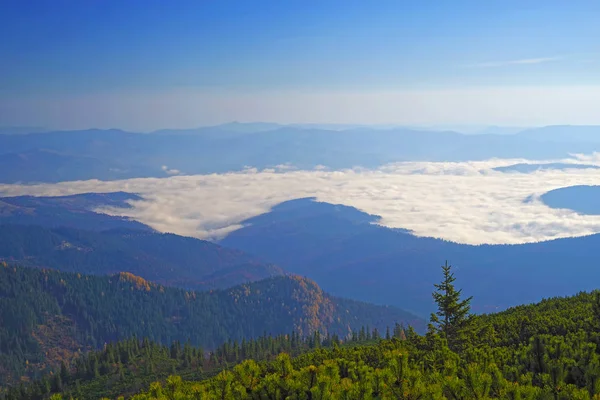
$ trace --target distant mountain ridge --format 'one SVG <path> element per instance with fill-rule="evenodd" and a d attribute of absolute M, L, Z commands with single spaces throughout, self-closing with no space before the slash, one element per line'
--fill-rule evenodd
<path fill-rule="evenodd" d="M 433 131 L 404 128 L 377 129 L 365 127 L 343 130 L 331 130 L 306 126 L 282 126 L 262 123 L 254 125 L 234 124 L 188 130 L 168 130 L 146 134 L 121 131 L 116 129 L 35 133 L 19 135 L 0 135 L 0 183 L 27 182 L 52 182 L 93 178 L 107 180 L 124 179 L 138 177 L 168 177 L 168 170 L 176 170 L 183 174 L 221 173 L 251 166 L 261 169 L 287 163 L 303 169 L 311 169 L 318 165 L 324 165 L 333 169 L 357 167 L 375 168 L 388 163 L 406 161 L 460 161 L 496 158 L 565 159 L 574 153 L 591 153 L 598 150 L 600 145 L 596 127 L 550 127 L 527 130 L 513 135 L 470 135 L 447 131 Z"/>
<path fill-rule="evenodd" d="M 27 134 L 31 133 L 44 132 L 49 130 L 41 127 L 14 126 L 0 126 L 0 134 L 5 134 L 9 135 L 18 134 Z"/>
<path fill-rule="evenodd" d="M 534 139 L 540 141 L 550 141 L 564 143 L 581 142 L 596 143 L 600 143 L 600 126 L 570 125 L 557 125 L 525 130 L 517 134 L 520 136 Z"/>

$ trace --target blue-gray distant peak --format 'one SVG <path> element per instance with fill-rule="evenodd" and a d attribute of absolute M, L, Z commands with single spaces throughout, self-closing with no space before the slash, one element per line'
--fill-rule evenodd
<path fill-rule="evenodd" d="M 541 200 L 547 205 L 552 208 L 559 209 L 568 209 L 584 215 L 600 215 L 600 186 L 593 186 L 579 185 L 577 186 L 565 187 L 549 191 L 541 196 Z"/>

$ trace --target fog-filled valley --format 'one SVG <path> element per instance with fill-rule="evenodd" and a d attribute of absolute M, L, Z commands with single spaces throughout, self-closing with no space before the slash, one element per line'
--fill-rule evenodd
<path fill-rule="evenodd" d="M 547 127 L 500 135 L 367 127 L 308 127 L 239 123 L 186 131 L 163 131 L 140 134 L 101 130 L 58 132 L 10 133 L 1 134 L 4 167 L 0 176 L 0 258 L 5 270 L 5 321 L 18 305 L 28 310 L 26 337 L 35 338 L 19 344 L 30 356 L 8 351 L 3 357 L 14 366 L 2 377 L 9 387 L 18 375 L 37 379 L 82 346 L 97 347 L 99 341 L 123 341 L 136 334 L 165 345 L 175 340 L 211 349 L 224 342 L 300 332 L 300 337 L 312 332 L 359 341 L 393 328 L 394 336 L 409 326 L 415 334 L 424 333 L 427 316 L 437 309 L 430 291 L 439 276 L 439 265 L 450 260 L 463 291 L 474 297 L 469 305 L 472 315 L 494 313 L 519 305 L 596 289 L 600 276 L 594 263 L 600 238 L 600 219 L 597 208 L 600 171 L 595 127 Z M 43 355 L 39 349 L 49 346 L 49 340 L 61 342 L 62 357 Z M 45 300 L 34 308 L 22 292 L 37 290 Z M 191 337 L 188 333 L 207 322 L 214 333 Z M 92 299 L 108 294 L 112 302 L 100 307 Z M 67 282 L 72 293 L 66 298 L 55 282 Z M 30 368 L 19 367 L 25 358 L 36 360 Z M 144 322 L 129 314 L 133 303 Z M 133 297 L 114 297 L 128 287 Z M 257 326 L 242 316 L 262 319 Z M 8 340 L 16 333 L 9 329 L 3 333 Z M 78 283 L 85 276 L 85 288 Z"/>
<path fill-rule="evenodd" d="M 221 287 L 289 272 L 311 278 L 332 294 L 407 309 L 425 317 L 435 307 L 428 290 L 436 276 L 438 264 L 447 259 L 456 264 L 465 289 L 476 297 L 472 308 L 478 312 L 490 312 L 552 296 L 594 289 L 598 277 L 593 263 L 600 220 L 593 208 L 597 201 L 600 161 L 596 156 L 595 134 L 598 128 L 590 127 L 545 127 L 502 136 L 360 128 L 321 132 L 305 128 L 239 123 L 184 132 L 170 131 L 131 135 L 149 147 L 133 151 L 116 139 L 125 133 L 113 131 L 35 133 L 30 145 L 42 141 L 54 151 L 65 153 L 86 148 L 89 153 L 119 147 L 124 159 L 144 159 L 161 153 L 176 160 L 181 148 L 151 147 L 157 138 L 172 138 L 173 147 L 181 140 L 189 154 L 206 152 L 221 160 L 236 150 L 221 146 L 226 140 L 244 138 L 242 161 L 263 160 L 257 165 L 250 164 L 211 174 L 186 174 L 166 168 L 161 173 L 171 176 L 109 180 L 95 179 L 40 183 L 34 181 L 0 185 L 1 224 L 14 243 L 4 249 L 3 259 L 35 264 L 80 272 L 115 273 L 127 265 L 127 271 L 159 283 L 177 282 L 187 288 Z M 148 241 L 143 270 L 123 257 L 109 268 L 97 255 L 112 251 L 105 240 L 126 239 L 136 259 L 142 242 L 132 243 L 133 236 Z M 406 143 L 424 143 L 429 135 L 448 139 L 435 144 L 449 152 L 448 144 L 458 137 L 471 147 L 471 156 L 460 162 L 422 144 L 423 153 L 404 155 Z M 78 266 L 82 255 L 25 245 L 37 237 L 52 237 L 51 242 L 94 241 L 93 252 L 87 251 L 83 268 Z M 248 254 L 237 261 L 219 250 L 220 268 L 206 258 L 208 242 L 198 242 L 203 260 L 197 260 L 192 239 L 161 236 L 160 232 L 205 239 Z M 546 159 L 506 158 L 502 147 L 485 145 L 487 160 L 477 150 L 476 143 L 504 143 L 513 150 L 513 155 L 532 156 L 525 146 L 511 146 L 507 143 L 535 143 L 538 153 L 563 157 Z M 272 154 L 283 157 L 277 165 L 266 165 L 261 149 L 268 142 Z M 302 135 L 322 135 L 333 143 L 302 141 Z M 190 242 L 182 255 L 175 248 L 175 240 Z M 6 141 L 29 138 L 28 134 L 2 136 Z M 17 225 L 43 225 L 46 230 L 20 229 Z M 189 269 L 190 263 L 211 267 L 205 272 Z M 343 167 L 350 152 L 358 164 Z M 260 135 L 269 133 L 281 139 L 267 141 Z M 322 145 L 326 151 L 316 158 L 315 148 Z M 160 271 L 169 263 L 169 278 Z M 76 143 L 64 140 L 65 135 L 78 138 Z M 511 292 L 494 290 L 510 284 Z M 158 257 L 156 268 L 149 257 Z M 281 151 L 287 146 L 294 156 Z M 358 136 L 365 143 L 353 143 Z"/>

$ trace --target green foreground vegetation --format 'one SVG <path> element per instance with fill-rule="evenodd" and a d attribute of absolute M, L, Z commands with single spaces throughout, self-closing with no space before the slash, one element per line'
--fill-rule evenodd
<path fill-rule="evenodd" d="M 299 355 L 321 347 L 341 346 L 342 342 L 336 334 L 323 337 L 317 332 L 304 338 L 295 332 L 289 335 L 265 336 L 253 340 L 229 341 L 211 352 L 186 344 L 175 342 L 170 346 L 162 346 L 146 339 L 140 340 L 136 338 L 106 345 L 101 351 L 93 351 L 79 358 L 69 367 L 63 362 L 59 368 L 33 383 L 14 386 L 5 393 L 5 399 L 42 399 L 58 393 L 67 398 L 87 399 L 114 398 L 125 395 L 129 396 L 148 388 L 151 383 L 157 380 L 163 381 L 171 375 L 176 374 L 186 380 L 198 380 L 207 379 L 247 359 L 266 361 L 275 360 L 280 353 Z M 362 328 L 345 341 L 343 345 L 374 343 L 380 338 L 377 329 L 370 332 Z M 404 328 L 397 324 L 392 333 L 397 337 L 404 338 Z"/>
<path fill-rule="evenodd" d="M 311 337 L 310 342 L 293 339 L 304 344 L 295 349 L 286 345 L 275 345 L 277 340 L 266 338 L 261 339 L 273 344 L 267 352 L 248 352 L 228 343 L 227 352 L 238 356 L 228 359 L 213 353 L 196 366 L 196 375 L 176 368 L 154 375 L 156 381 L 147 386 L 119 392 L 136 400 L 151 399 L 390 399 L 600 399 L 600 292 L 580 293 L 573 297 L 547 299 L 537 304 L 516 307 L 496 314 L 474 316 L 469 312 L 470 298 L 463 298 L 461 291 L 456 289 L 451 268 L 446 265 L 443 269 L 443 278 L 433 294 L 438 306 L 425 335 L 418 335 L 413 329 L 388 331 L 383 335 L 359 333 L 364 342 L 344 342 L 336 338 Z M 99 388 L 102 375 L 99 371 L 97 376 L 87 380 L 81 379 L 78 391 L 70 389 L 53 398 L 99 398 L 105 396 Z M 169 352 L 184 360 L 192 364 L 200 352 L 191 348 L 172 346 Z M 137 363 L 151 377 L 150 356 Z M 132 380 L 129 369 L 115 379 Z M 218 359 L 219 368 L 207 367 Z M 118 371 L 119 363 L 112 362 L 112 367 Z M 71 374 L 73 370 L 65 367 L 64 374 Z M 290 336 L 281 343 L 292 343 Z M 149 343 L 138 348 L 153 348 Z M 117 398 L 114 392 L 109 397 Z"/>

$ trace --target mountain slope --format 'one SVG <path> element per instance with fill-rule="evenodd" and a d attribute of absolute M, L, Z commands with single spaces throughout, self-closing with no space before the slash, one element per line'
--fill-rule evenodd
<path fill-rule="evenodd" d="M 257 337 L 265 333 L 275 335 L 294 331 L 305 335 L 317 331 L 346 335 L 366 325 L 382 330 L 398 322 L 411 323 L 421 330 L 424 326 L 423 321 L 410 314 L 394 308 L 375 306 L 331 297 L 322 291 L 314 282 L 294 276 L 274 278 L 225 290 L 206 292 L 192 292 L 158 285 L 126 272 L 108 277 L 93 276 L 11 266 L 0 265 L 0 337 L 0 365 L 4 366 L 1 378 L 8 382 L 10 376 L 35 375 L 50 366 L 70 359 L 86 349 L 99 347 L 105 343 L 135 336 L 167 344 L 174 340 L 211 349 L 229 340 Z"/>
<path fill-rule="evenodd" d="M 300 350 L 284 337 L 260 338 L 263 350 L 253 353 L 247 350 L 253 346 L 226 345 L 207 360 L 188 348 L 161 349 L 151 343 L 124 342 L 100 352 L 95 358 L 104 365 L 118 358 L 118 353 L 132 354 L 140 368 L 130 368 L 131 360 L 106 366 L 107 375 L 91 377 L 88 371 L 93 363 L 78 363 L 69 378 L 68 386 L 63 390 L 63 398 L 79 394 L 87 398 L 130 396 L 142 387 L 145 393 L 135 399 L 155 399 L 165 395 L 178 398 L 218 397 L 234 393 L 240 398 L 264 398 L 269 392 L 274 399 L 283 391 L 303 399 L 322 394 L 334 399 L 360 398 L 360 393 L 376 398 L 423 398 L 576 399 L 587 400 L 596 399 L 600 393 L 599 376 L 598 340 L 599 292 L 546 299 L 536 304 L 521 305 L 499 313 L 473 317 L 470 329 L 465 332 L 467 339 L 465 348 L 452 351 L 438 333 L 432 331 L 423 337 L 409 332 L 395 332 L 391 340 L 372 340 L 366 343 L 344 343 L 312 351 Z M 240 362 L 235 367 L 230 364 L 219 373 L 217 360 Z M 82 379 L 81 388 L 74 384 L 77 378 Z M 147 365 L 156 365 L 153 375 Z M 149 386 L 148 378 L 157 381 Z M 203 369 L 198 371 L 197 364 L 202 363 Z M 285 352 L 273 359 L 273 354 Z M 20 398 L 16 390 L 13 398 Z"/>
<path fill-rule="evenodd" d="M 332 294 L 380 304 L 394 304 L 426 316 L 435 307 L 429 293 L 437 278 L 437 266 L 447 260 L 453 265 L 465 291 L 474 295 L 473 310 L 479 312 L 490 312 L 519 304 L 535 302 L 544 297 L 569 294 L 583 290 L 593 290 L 600 279 L 600 272 L 596 267 L 597 250 L 600 246 L 600 235 L 521 245 L 493 245 L 475 246 L 459 244 L 431 238 L 417 237 L 402 231 L 374 225 L 372 216 L 365 215 L 362 220 L 356 216 L 357 209 L 347 213 L 345 208 L 306 199 L 289 203 L 304 210 L 290 211 L 290 205 L 275 208 L 265 215 L 249 220 L 245 227 L 230 234 L 219 243 L 226 246 L 238 248 L 273 261 L 288 271 L 310 277 Z"/>
<path fill-rule="evenodd" d="M 576 186 L 570 186 L 552 190 L 543 194 L 540 198 L 545 204 L 552 208 L 559 209 L 569 209 L 583 215 L 600 215 L 600 203 L 598 200 L 600 197 L 600 186 L 591 186 L 580 185 Z"/>
<path fill-rule="evenodd" d="M 262 262 L 258 258 L 244 253 L 238 250 L 228 249 L 212 243 L 192 238 L 146 231 L 124 229 L 96 232 L 67 228 L 58 228 L 52 229 L 36 226 L 13 225 L 4 224 L 0 226 L 0 261 L 15 262 L 28 266 L 53 268 L 65 271 L 101 275 L 114 274 L 124 270 L 133 273 L 153 282 L 193 289 L 206 289 L 221 288 L 282 274 L 282 270 L 276 266 Z"/>
<path fill-rule="evenodd" d="M 102 161 L 95 158 L 61 154 L 58 152 L 41 149 L 34 149 L 34 150 L 16 153 L 9 153 L 3 154 L 0 158 L 1 182 L 5 183 L 30 182 L 58 182 L 62 180 L 75 180 L 84 179 L 91 175 L 101 177 L 106 175 L 110 167 Z"/>
<path fill-rule="evenodd" d="M 158 165 L 145 167 L 115 159 L 107 159 L 105 155 L 93 156 L 80 155 L 76 153 L 69 153 L 41 148 L 35 148 L 27 151 L 0 154 L 0 182 L 4 183 L 35 182 L 45 182 L 54 183 L 64 181 L 86 180 L 90 179 L 113 180 L 147 176 L 162 177 L 167 175 Z"/>
<path fill-rule="evenodd" d="M 90 193 L 66 196 L 48 197 L 22 196 L 0 198 L 0 224 L 38 225 L 51 228 L 64 227 L 100 231 L 122 228 L 152 231 L 151 228 L 139 222 L 124 217 L 112 216 L 95 212 L 94 210 L 101 207 L 130 208 L 129 201 L 142 199 L 134 194 L 122 192 L 113 193 Z"/>

